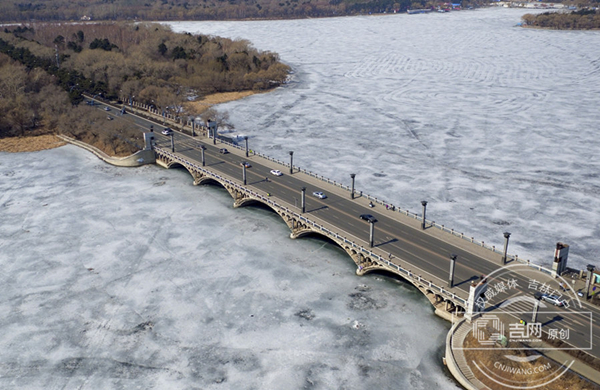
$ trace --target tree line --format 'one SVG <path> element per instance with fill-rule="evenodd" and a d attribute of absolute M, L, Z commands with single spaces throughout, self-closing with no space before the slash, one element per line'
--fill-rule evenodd
<path fill-rule="evenodd" d="M 286 81 L 290 68 L 279 60 L 277 53 L 257 50 L 247 41 L 201 35 L 177 34 L 165 26 L 154 24 L 110 23 L 78 24 L 59 24 L 39 23 L 9 28 L 0 33 L 0 51 L 25 65 L 28 69 L 41 68 L 56 77 L 58 84 L 68 92 L 73 103 L 78 104 L 82 91 L 114 100 L 123 97 L 130 98 L 135 96 L 137 100 L 164 110 L 179 106 L 188 99 L 213 93 L 252 90 L 267 90 L 280 85 Z"/>
<path fill-rule="evenodd" d="M 0 137 L 51 134 L 60 133 L 98 147 L 109 154 L 117 156 L 129 155 L 140 149 L 143 143 L 142 134 L 133 126 L 123 121 L 108 121 L 105 114 L 100 111 L 84 105 L 73 107 L 69 99 L 69 94 L 59 86 L 58 78 L 39 67 L 30 69 L 5 54 L 0 54 L 0 113 Z"/>
<path fill-rule="evenodd" d="M 84 3 L 67 0 L 30 0 L 22 1 L 0 2 L 0 21 L 54 21 L 79 20 L 85 16 L 95 20 L 210 20 L 255 19 L 321 17 L 376 13 L 404 12 L 409 8 L 424 8 L 444 3 L 444 1 L 430 0 L 227 0 L 134 0 L 122 1 L 90 0 Z M 478 0 L 462 1 L 463 6 L 485 4 L 485 2 Z"/>
<path fill-rule="evenodd" d="M 60 24 L 38 23 L 5 28 L 0 34 L 0 108 L 0 136 L 20 136 L 35 132 L 62 132 L 79 139 L 99 144 L 108 152 L 124 140 L 134 146 L 136 137 L 117 121 L 108 121 L 105 115 L 90 107 L 80 105 L 83 91 L 108 100 L 131 99 L 151 105 L 162 111 L 180 114 L 186 102 L 211 93 L 251 90 L 266 90 L 280 85 L 286 81 L 291 68 L 280 62 L 277 53 L 257 50 L 247 41 L 222 38 L 204 35 L 176 34 L 167 27 L 155 24 L 109 23 L 79 24 Z M 194 111 L 187 115 L 198 115 Z"/>
<path fill-rule="evenodd" d="M 600 29 L 600 12 L 590 9 L 582 9 L 577 11 L 567 12 L 548 12 L 537 14 L 527 14 L 522 17 L 523 23 L 527 26 L 543 28 L 548 28 L 564 30 L 583 30 Z"/>

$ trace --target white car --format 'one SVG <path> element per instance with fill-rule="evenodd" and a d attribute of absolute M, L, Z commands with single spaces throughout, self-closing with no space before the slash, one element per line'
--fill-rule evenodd
<path fill-rule="evenodd" d="M 318 197 L 316 198 L 324 199 L 328 197 L 322 192 L 318 191 L 317 191 L 315 192 L 313 192 L 313 196 Z"/>
<path fill-rule="evenodd" d="M 161 133 L 164 135 L 170 135 L 174 132 L 169 128 L 165 128 Z"/>
<path fill-rule="evenodd" d="M 556 306 L 560 307 L 564 306 L 564 301 L 560 300 L 560 298 L 556 296 L 543 294 L 545 295 L 542 295 L 541 299 Z"/>
<path fill-rule="evenodd" d="M 282 176 L 282 172 L 279 170 L 271 170 L 270 173 L 276 176 Z"/>

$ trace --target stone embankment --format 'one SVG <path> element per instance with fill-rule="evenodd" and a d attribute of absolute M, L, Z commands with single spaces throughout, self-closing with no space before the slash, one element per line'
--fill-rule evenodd
<path fill-rule="evenodd" d="M 142 165 L 155 163 L 154 150 L 141 150 L 132 155 L 124 157 L 112 157 L 95 147 L 77 140 L 61 135 L 57 136 L 65 142 L 78 146 L 91 152 L 104 161 L 112 165 L 123 167 L 137 167 Z"/>

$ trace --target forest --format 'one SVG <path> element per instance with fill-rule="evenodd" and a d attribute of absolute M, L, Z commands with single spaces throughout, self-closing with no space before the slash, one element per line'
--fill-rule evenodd
<path fill-rule="evenodd" d="M 600 29 L 600 14 L 597 10 L 585 9 L 564 13 L 566 12 L 548 12 L 537 14 L 527 14 L 522 17 L 523 22 L 525 26 L 541 28 L 547 28 L 563 30 L 585 30 Z"/>
<path fill-rule="evenodd" d="M 0 20 L 20 22 L 41 21 L 108 20 L 130 20 L 143 21 L 166 20 L 229 20 L 252 19 L 272 19 L 339 16 L 362 14 L 404 12 L 409 8 L 428 8 L 445 2 L 437 0 L 169 0 L 90 0 L 85 2 L 66 0 L 29 0 L 20 2 L 17 0 L 9 2 L 0 2 Z M 481 0 L 463 0 L 462 7 L 483 5 L 488 4 Z"/>
<path fill-rule="evenodd" d="M 179 114 L 186 103 L 206 95 L 219 92 L 267 90 L 278 86 L 286 81 L 291 68 L 280 62 L 277 53 L 256 50 L 249 42 L 202 35 L 176 34 L 167 27 L 156 24 L 123 23 L 65 24 L 39 23 L 7 27 L 0 34 L 0 109 L 5 114 L 0 117 L 0 136 L 23 136 L 29 133 L 52 132 L 67 132 L 79 139 L 90 133 L 101 135 L 99 129 L 115 128 L 110 137 L 103 136 L 103 144 L 118 143 L 116 138 L 127 139 L 133 144 L 135 137 L 115 121 L 109 122 L 90 107 L 79 106 L 84 92 L 114 101 L 136 97 L 136 101 L 152 105 L 163 112 Z"/>

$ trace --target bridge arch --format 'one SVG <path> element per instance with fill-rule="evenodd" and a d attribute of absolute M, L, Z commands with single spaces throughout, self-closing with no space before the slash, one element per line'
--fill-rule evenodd
<path fill-rule="evenodd" d="M 324 227 L 314 225 L 303 217 L 283 207 L 276 207 L 268 198 L 240 186 L 224 178 L 220 181 L 220 176 L 211 174 L 197 165 L 182 163 L 180 158 L 161 151 L 156 156 L 156 163 L 168 169 L 181 167 L 187 170 L 194 180 L 194 185 L 209 184 L 215 184 L 227 190 L 234 200 L 234 207 L 243 207 L 254 204 L 259 204 L 277 213 L 291 230 L 290 238 L 294 239 L 311 235 L 315 235 L 335 244 L 347 253 L 357 266 L 356 274 L 360 276 L 373 272 L 381 272 L 388 274 L 411 284 L 421 291 L 436 309 L 436 314 L 441 306 L 445 305 L 446 311 L 452 310 L 462 313 L 466 311 L 463 306 L 464 300 L 458 298 L 453 294 L 437 286 L 408 270 L 396 269 L 394 264 L 389 264 L 379 256 L 373 256 L 370 251 L 351 242 L 345 238 L 327 231 Z"/>
<path fill-rule="evenodd" d="M 219 181 L 211 177 L 204 176 L 198 178 L 194 181 L 194 185 L 217 185 L 224 188 L 226 187 Z"/>

